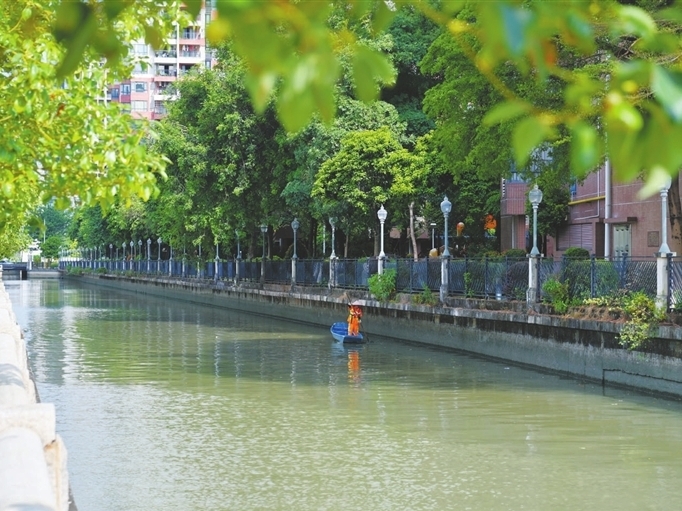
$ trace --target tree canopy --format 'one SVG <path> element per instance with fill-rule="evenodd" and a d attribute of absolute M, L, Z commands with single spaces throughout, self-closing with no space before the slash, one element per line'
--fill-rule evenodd
<path fill-rule="evenodd" d="M 682 13 L 676 1 L 648 0 L 621 3 L 613 0 L 567 1 L 557 10 L 555 2 L 511 0 L 491 2 L 457 0 L 430 3 L 421 0 L 326 2 L 303 0 L 281 2 L 248 0 L 240 2 L 217 1 L 218 17 L 209 25 L 208 36 L 214 42 L 230 39 L 246 66 L 245 82 L 257 111 L 263 111 L 274 96 L 279 118 L 287 129 L 295 131 L 304 127 L 315 114 L 329 123 L 335 114 L 334 86 L 341 75 L 341 60 L 350 59 L 356 96 L 363 100 L 377 97 L 379 84 L 393 83 L 395 76 L 387 57 L 352 31 L 348 22 L 328 23 L 333 13 L 353 21 L 362 20 L 369 33 L 378 35 L 386 29 L 401 9 L 412 7 L 443 28 L 456 41 L 462 52 L 503 99 L 485 116 L 488 123 L 514 120 L 512 143 L 516 163 L 522 168 L 539 144 L 562 136 L 561 127 L 569 132 L 571 144 L 571 168 L 579 176 L 597 166 L 605 155 L 613 160 L 616 176 L 627 180 L 645 174 L 651 191 L 657 189 L 668 175 L 676 175 L 682 160 L 682 150 L 677 145 L 682 128 L 682 80 L 678 60 Z M 101 28 L 75 38 L 81 24 L 62 22 L 70 16 L 61 14 L 55 29 L 68 48 L 61 70 L 69 70 L 88 45 L 116 57 L 116 44 L 104 45 L 101 40 L 116 38 L 116 20 L 139 8 L 143 16 L 152 5 L 178 6 L 175 0 L 105 0 L 78 4 L 80 21 L 90 27 L 98 19 Z M 541 86 L 552 78 L 561 83 L 562 101 L 559 105 L 536 104 L 508 86 L 498 73 L 505 61 Z M 202 0 L 184 1 L 189 14 L 196 15 L 201 10 Z M 154 25 L 146 32 L 149 43 L 158 43 L 160 34 Z M 567 54 L 586 63 L 576 68 L 564 66 Z M 72 0 L 62 0 L 59 12 L 73 13 Z M 459 16 L 464 9 L 472 12 L 470 17 Z M 590 64 L 598 65 L 597 73 Z"/>

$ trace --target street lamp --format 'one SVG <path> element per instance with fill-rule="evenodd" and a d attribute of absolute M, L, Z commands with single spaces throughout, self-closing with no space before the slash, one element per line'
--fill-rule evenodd
<path fill-rule="evenodd" d="M 240 233 L 238 229 L 235 229 L 235 234 L 237 242 L 237 260 L 239 260 L 241 259 L 240 240 Z"/>
<path fill-rule="evenodd" d="M 300 222 L 295 217 L 291 224 L 292 230 L 293 228 L 294 239 L 294 243 L 293 254 L 292 259 L 296 259 L 298 258 L 297 253 L 297 231 L 300 226 Z"/>
<path fill-rule="evenodd" d="M 538 206 L 541 202 L 543 197 L 543 192 L 539 189 L 536 183 L 529 193 L 529 200 L 532 206 L 533 210 L 533 245 L 532 249 L 530 253 L 531 256 L 539 256 L 540 254 L 537 245 L 537 214 Z"/>
<path fill-rule="evenodd" d="M 160 236 L 157 240 L 158 247 L 157 260 L 157 264 L 160 264 L 161 253 L 161 249 L 162 239 Z"/>
<path fill-rule="evenodd" d="M 130 242 L 131 256 L 131 261 L 134 257 L 134 248 L 135 244 L 134 241 L 131 240 Z"/>
<path fill-rule="evenodd" d="M 264 282 L 265 276 L 265 260 L 266 256 L 265 247 L 265 235 L 268 228 L 266 224 L 261 224 L 260 229 L 262 233 L 262 240 L 263 245 L 262 249 L 261 272 L 261 284 L 265 283 Z"/>
<path fill-rule="evenodd" d="M 449 242 L 448 229 L 448 218 L 452 208 L 452 203 L 448 199 L 446 195 L 440 205 L 441 209 L 444 216 L 444 248 L 443 257 L 449 257 L 450 255 L 448 246 Z"/>
<path fill-rule="evenodd" d="M 435 249 L 435 231 L 436 223 L 432 222 L 430 225 L 432 230 L 432 250 Z"/>
<path fill-rule="evenodd" d="M 378 265 L 378 272 L 380 275 L 383 274 L 383 269 L 385 256 L 384 249 L 384 223 L 387 217 L 387 212 L 382 204 L 380 208 L 377 213 L 378 218 L 380 222 L 380 249 Z"/>
<path fill-rule="evenodd" d="M 123 260 L 125 260 L 125 256 L 126 244 L 124 241 L 122 244 L 122 256 Z"/>
<path fill-rule="evenodd" d="M 147 259 L 149 262 L 150 258 L 150 249 L 152 241 L 149 237 L 147 240 Z"/>
<path fill-rule="evenodd" d="M 660 192 L 661 200 L 661 215 L 662 221 L 661 232 L 662 242 L 658 252 L 662 255 L 672 253 L 667 242 L 667 208 L 668 210 L 667 202 L 668 192 L 672 183 L 671 177 L 669 175 L 666 181 Z"/>
<path fill-rule="evenodd" d="M 113 244 L 110 243 L 109 246 L 109 259 L 112 259 L 113 257 Z"/>
<path fill-rule="evenodd" d="M 138 256 L 141 260 L 142 258 L 142 251 L 141 253 L 142 240 L 138 240 Z"/>
<path fill-rule="evenodd" d="M 334 259 L 336 258 L 335 249 L 335 236 L 336 222 L 336 218 L 334 217 L 330 217 L 329 220 L 330 225 L 332 230 L 331 239 L 331 250 L 330 259 Z"/>
<path fill-rule="evenodd" d="M 297 231 L 300 225 L 300 224 L 296 217 L 292 220 L 291 225 L 293 231 L 294 239 L 293 251 L 292 260 L 291 264 L 292 266 L 291 280 L 292 288 L 296 285 L 297 275 L 296 268 L 298 256 L 297 255 Z"/>

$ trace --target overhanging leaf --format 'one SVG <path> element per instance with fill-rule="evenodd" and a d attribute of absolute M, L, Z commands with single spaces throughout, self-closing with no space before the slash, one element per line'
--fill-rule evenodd
<path fill-rule="evenodd" d="M 668 70 L 660 66 L 654 66 L 652 71 L 651 80 L 651 86 L 656 98 L 661 104 L 667 113 L 674 121 L 678 123 L 682 122 L 682 73 Z"/>
<path fill-rule="evenodd" d="M 572 137 L 571 142 L 571 170 L 579 177 L 583 177 L 597 165 L 602 155 L 602 146 L 601 139 L 596 129 L 592 126 L 584 122 L 578 122 L 572 128 L 571 133 Z"/>
<path fill-rule="evenodd" d="M 528 117 L 518 122 L 513 130 L 512 143 L 514 151 L 515 159 L 519 167 L 524 167 L 527 163 L 532 150 L 534 149 L 549 136 L 551 130 L 536 117 Z"/>
<path fill-rule="evenodd" d="M 496 105 L 490 110 L 486 114 L 483 120 L 484 124 L 493 125 L 507 121 L 526 114 L 530 112 L 531 106 L 527 103 L 520 101 L 507 101 Z"/>

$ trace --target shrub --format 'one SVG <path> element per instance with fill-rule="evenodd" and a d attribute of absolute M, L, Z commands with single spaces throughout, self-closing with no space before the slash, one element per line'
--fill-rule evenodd
<path fill-rule="evenodd" d="M 470 298 L 474 297 L 473 281 L 473 277 L 471 272 L 465 272 L 463 276 L 464 280 L 465 297 Z"/>
<path fill-rule="evenodd" d="M 99 267 L 98 269 L 97 267 L 96 273 L 101 274 L 106 274 L 107 272 L 107 268 L 103 267 Z"/>
<path fill-rule="evenodd" d="M 368 278 L 368 283 L 369 291 L 375 298 L 381 302 L 386 302 L 394 298 L 396 293 L 396 270 L 386 270 L 381 274 L 375 274 Z"/>
<path fill-rule="evenodd" d="M 590 259 L 590 254 L 588 250 L 580 247 L 570 247 L 564 252 L 564 256 L 569 259 Z"/>
<path fill-rule="evenodd" d="M 657 309 L 655 301 L 643 292 L 640 291 L 626 294 L 623 299 L 622 306 L 624 312 L 628 320 L 621 329 L 619 337 L 619 343 L 628 349 L 634 349 L 644 346 L 649 339 L 654 329 L 663 318 L 664 314 Z"/>
<path fill-rule="evenodd" d="M 438 298 L 426 284 L 424 284 L 423 289 L 421 293 L 413 297 L 413 302 L 417 304 L 427 305 L 431 306 L 435 306 L 438 302 Z"/>
<path fill-rule="evenodd" d="M 552 305 L 555 311 L 560 314 L 564 314 L 567 312 L 570 300 L 569 295 L 569 287 L 567 282 L 561 282 L 554 277 L 550 277 L 542 284 L 543 299 Z"/>

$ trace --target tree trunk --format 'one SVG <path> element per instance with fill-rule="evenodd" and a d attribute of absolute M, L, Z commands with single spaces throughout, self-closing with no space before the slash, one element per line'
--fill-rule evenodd
<path fill-rule="evenodd" d="M 680 186 L 679 175 L 672 179 L 668 195 L 668 212 L 670 229 L 669 230 L 670 250 L 682 255 L 682 202 L 680 194 Z"/>
<path fill-rule="evenodd" d="M 412 249 L 414 261 L 418 261 L 419 256 L 415 233 L 414 224 L 415 224 L 414 219 L 414 202 L 409 203 L 409 225 L 410 237 L 412 245 Z"/>

